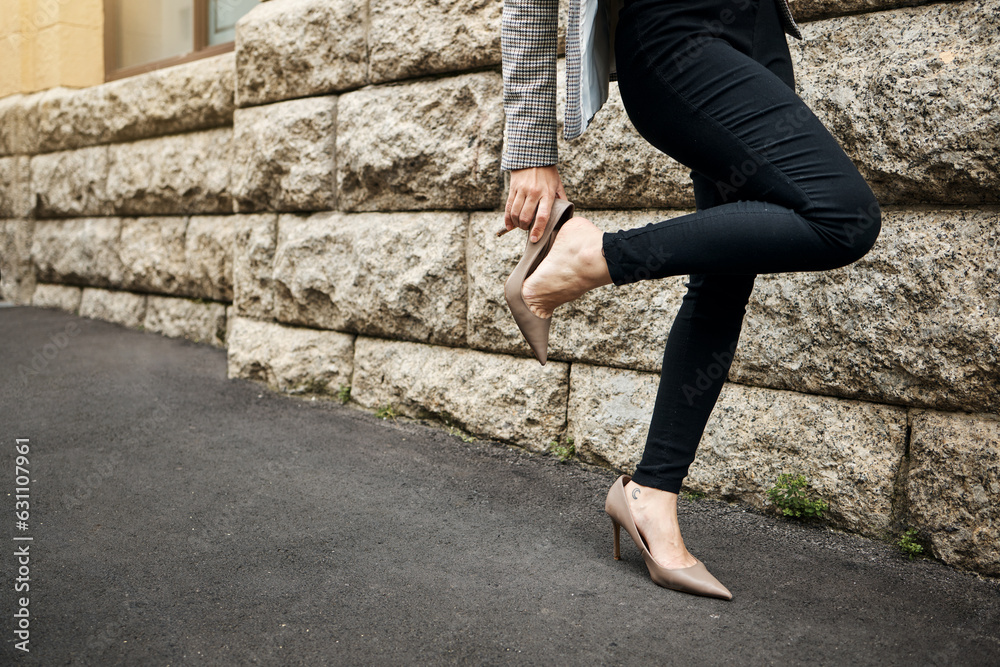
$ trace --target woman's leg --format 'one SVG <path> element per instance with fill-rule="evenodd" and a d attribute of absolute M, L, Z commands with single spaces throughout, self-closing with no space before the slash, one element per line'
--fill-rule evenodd
<path fill-rule="evenodd" d="M 688 215 L 605 236 L 603 249 L 614 284 L 674 275 L 727 273 L 748 274 L 831 269 L 854 262 L 871 248 L 880 228 L 880 209 L 870 189 L 837 142 L 792 90 L 790 59 L 773 0 L 747 0 L 686 0 L 682 2 L 637 1 L 623 11 L 616 42 L 620 93 L 633 125 L 653 145 L 711 181 L 723 204 Z"/>
<path fill-rule="evenodd" d="M 694 565 L 695 561 L 684 546 L 677 515 L 677 501 L 682 482 L 692 462 L 703 431 L 724 384 L 737 346 L 747 304 L 756 276 L 751 274 L 697 274 L 690 276 L 687 290 L 669 333 L 665 348 L 659 386 L 642 459 L 626 488 L 632 511 L 654 557 L 666 568 L 680 568 Z M 712 182 L 698 174 L 692 173 L 697 209 L 706 210 L 722 203 Z"/>
<path fill-rule="evenodd" d="M 653 145 L 695 170 L 697 213 L 614 234 L 602 234 L 582 219 L 570 220 L 546 260 L 524 286 L 525 299 L 538 315 L 547 315 L 558 305 L 600 285 L 692 273 L 688 292 L 670 334 L 646 450 L 628 491 L 635 516 L 655 558 L 668 568 L 692 565 L 676 523 L 676 496 L 729 368 L 756 273 L 827 269 L 847 264 L 866 254 L 880 230 L 880 212 L 871 190 L 830 134 L 793 92 L 791 61 L 772 0 L 710 0 L 686 0 L 682 3 L 637 0 L 623 12 L 616 45 L 621 95 L 634 125 Z"/>

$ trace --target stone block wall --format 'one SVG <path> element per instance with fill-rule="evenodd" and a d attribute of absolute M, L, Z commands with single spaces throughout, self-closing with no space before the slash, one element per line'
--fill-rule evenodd
<path fill-rule="evenodd" d="M 230 376 L 256 379 L 280 391 L 332 396 L 345 391 L 361 406 L 441 419 L 470 433 L 542 451 L 571 437 L 581 458 L 628 472 L 639 460 L 655 391 L 662 347 L 684 289 L 682 277 L 596 291 L 556 312 L 548 365 L 532 360 L 503 303 L 502 284 L 522 250 L 520 234 L 497 238 L 505 192 L 499 161 L 503 146 L 498 0 L 441 3 L 430 0 L 268 0 L 239 21 L 234 53 L 77 91 L 61 89 L 0 99 L 0 293 L 4 298 L 227 346 Z M 860 263 L 831 272 L 760 277 L 732 371 L 686 485 L 695 492 L 764 506 L 766 491 L 782 472 L 804 473 L 829 504 L 834 525 L 882 538 L 916 526 L 938 557 L 958 566 L 1000 576 L 1000 186 L 998 179 L 1000 0 L 969 0 L 940 4 L 895 0 L 798 0 L 805 40 L 791 43 L 800 92 L 840 140 L 885 203 L 884 230 L 875 249 Z M 564 183 L 582 213 L 610 231 L 679 215 L 693 205 L 687 170 L 647 146 L 629 124 L 614 85 L 610 100 L 583 138 L 560 145 Z"/>

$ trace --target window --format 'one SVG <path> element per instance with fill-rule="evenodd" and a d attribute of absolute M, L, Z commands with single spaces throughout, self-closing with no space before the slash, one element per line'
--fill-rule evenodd
<path fill-rule="evenodd" d="M 232 50 L 236 21 L 256 5 L 260 0 L 105 0 L 105 80 L 112 80 Z"/>

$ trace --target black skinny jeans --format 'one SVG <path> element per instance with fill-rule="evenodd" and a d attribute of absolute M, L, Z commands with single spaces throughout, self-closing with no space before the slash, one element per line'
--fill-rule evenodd
<path fill-rule="evenodd" d="M 697 212 L 630 230 L 604 234 L 604 252 L 614 284 L 690 274 L 687 292 L 668 336 L 659 386 L 645 450 L 633 478 L 643 485 L 678 493 L 729 370 L 756 274 L 834 269 L 857 260 L 873 246 L 881 226 L 880 209 L 872 191 L 831 134 L 795 94 L 791 60 L 774 0 L 633 0 L 622 10 L 615 39 L 620 94 L 632 124 L 650 144 L 692 169 Z"/>

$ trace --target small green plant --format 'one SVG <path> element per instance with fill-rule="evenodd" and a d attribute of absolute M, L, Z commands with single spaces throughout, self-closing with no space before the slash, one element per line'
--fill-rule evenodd
<path fill-rule="evenodd" d="M 924 554 L 924 547 L 918 541 L 918 531 L 912 527 L 904 531 L 897 542 L 897 545 L 905 555 L 906 553 L 911 561 L 916 557 L 922 557 Z"/>
<path fill-rule="evenodd" d="M 682 496 L 687 500 L 691 501 L 695 501 L 700 500 L 705 498 L 705 493 L 697 491 L 686 491 L 682 491 Z"/>
<path fill-rule="evenodd" d="M 571 459 L 575 454 L 575 446 L 573 437 L 566 437 L 564 444 L 561 444 L 557 441 L 551 441 L 548 446 L 549 453 L 557 457 L 561 462 L 565 462 Z"/>
<path fill-rule="evenodd" d="M 460 429 L 452 425 L 448 425 L 448 433 L 453 436 L 460 438 L 463 442 L 468 443 L 475 442 L 476 438 L 464 432 Z"/>
<path fill-rule="evenodd" d="M 342 404 L 346 404 L 350 401 L 351 393 L 351 386 L 346 384 L 342 384 L 339 388 L 336 395 L 337 400 Z"/>
<path fill-rule="evenodd" d="M 386 405 L 377 409 L 375 415 L 379 418 L 385 420 L 395 419 L 398 416 L 391 404 Z"/>
<path fill-rule="evenodd" d="M 767 495 L 771 502 L 784 516 L 798 519 L 820 519 L 828 508 L 828 504 L 821 499 L 811 497 L 809 490 L 809 483 L 804 475 L 781 474 L 775 485 L 767 491 Z"/>
<path fill-rule="evenodd" d="M 464 432 L 454 424 L 450 417 L 445 416 L 442 419 L 448 431 L 449 435 L 460 438 L 463 442 L 468 443 L 475 442 L 476 438 L 473 436 Z"/>

